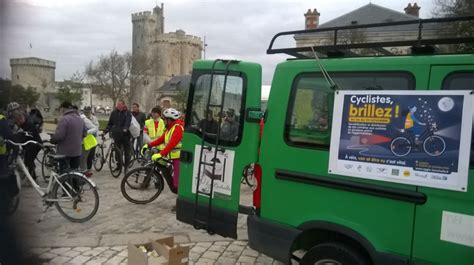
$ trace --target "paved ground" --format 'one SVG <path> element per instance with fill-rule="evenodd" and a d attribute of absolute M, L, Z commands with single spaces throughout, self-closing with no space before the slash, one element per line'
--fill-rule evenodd
<path fill-rule="evenodd" d="M 122 197 L 119 187 L 121 179 L 113 179 L 106 170 L 99 173 L 94 173 L 93 179 L 99 187 L 100 204 L 98 213 L 90 221 L 81 224 L 69 222 L 59 214 L 54 207 L 49 209 L 42 222 L 37 222 L 44 208 L 35 191 L 30 186 L 22 189 L 20 207 L 12 218 L 16 224 L 24 234 L 22 240 L 26 245 L 29 253 L 44 260 L 44 264 L 127 264 L 127 251 L 126 246 L 129 241 L 134 242 L 143 241 L 150 237 L 155 238 L 172 235 L 177 243 L 191 246 L 190 259 L 190 264 L 281 264 L 272 259 L 247 247 L 246 216 L 239 216 L 238 235 L 238 240 L 233 240 L 216 235 L 211 236 L 203 231 L 196 230 L 191 226 L 177 221 L 171 209 L 176 197 L 166 188 L 157 200 L 146 205 L 136 205 L 127 201 Z M 249 188 L 243 187 L 243 201 L 250 202 L 251 192 Z"/>

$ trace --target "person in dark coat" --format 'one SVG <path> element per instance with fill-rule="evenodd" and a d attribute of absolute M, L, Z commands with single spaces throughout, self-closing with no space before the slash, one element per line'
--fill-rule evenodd
<path fill-rule="evenodd" d="M 129 129 L 131 122 L 132 115 L 125 104 L 124 100 L 118 100 L 116 106 L 115 110 L 111 113 L 106 129 L 104 130 L 104 134 L 110 132 L 111 136 L 114 140 L 115 144 L 121 149 L 125 156 L 125 166 L 127 169 L 130 159 L 130 149 L 131 145 L 130 140 L 131 135 L 130 134 Z M 121 167 L 121 163 L 117 166 Z"/>
<path fill-rule="evenodd" d="M 24 109 L 19 107 L 17 108 L 9 108 L 9 117 L 11 125 L 13 129 L 13 133 L 20 131 L 27 132 L 28 136 L 24 134 L 19 134 L 15 136 L 15 141 L 20 142 L 25 142 L 29 140 L 33 140 L 41 143 L 42 141 L 40 136 L 40 132 L 41 128 L 36 125 L 32 118 L 28 115 Z M 24 147 L 24 161 L 27 168 L 31 176 L 36 180 L 35 165 L 35 159 L 41 148 L 39 145 L 30 144 Z"/>

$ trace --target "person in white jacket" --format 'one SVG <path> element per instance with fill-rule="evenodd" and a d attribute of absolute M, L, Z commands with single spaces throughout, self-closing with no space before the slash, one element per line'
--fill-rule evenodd
<path fill-rule="evenodd" d="M 98 120 L 96 116 L 92 113 L 92 108 L 90 107 L 85 107 L 84 110 L 84 115 L 99 129 L 100 129 L 100 125 Z M 93 164 L 93 160 L 95 156 L 96 147 L 93 147 L 93 148 L 89 150 L 89 153 L 87 159 L 87 171 L 90 171 L 92 168 Z M 98 130 L 97 133 L 93 133 L 93 137 L 97 137 L 98 133 Z"/>
<path fill-rule="evenodd" d="M 87 131 L 87 134 L 97 135 L 98 129 L 99 131 L 99 126 L 93 123 L 86 115 L 82 114 L 80 115 L 83 121 Z M 91 176 L 92 174 L 89 170 L 88 172 L 87 164 L 87 160 L 90 150 L 85 150 L 83 144 L 82 149 L 83 147 L 82 152 L 80 159 L 80 166 L 81 170 L 86 171 L 86 176 Z"/>

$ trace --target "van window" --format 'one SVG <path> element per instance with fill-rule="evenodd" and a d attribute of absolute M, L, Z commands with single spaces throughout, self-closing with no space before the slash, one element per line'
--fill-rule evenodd
<path fill-rule="evenodd" d="M 290 98 L 285 126 L 285 140 L 291 145 L 328 149 L 330 141 L 330 133 L 334 95 L 334 91 L 330 89 L 328 84 L 324 77 L 319 73 L 306 73 L 298 76 L 294 80 Z M 404 72 L 352 72 L 350 73 L 330 73 L 331 78 L 334 80 L 340 89 L 349 90 L 411 90 L 415 89 L 415 79 L 410 73 Z"/>
<path fill-rule="evenodd" d="M 210 74 L 199 75 L 196 81 L 193 80 L 194 85 L 193 96 L 191 104 L 191 108 L 188 112 L 186 123 L 187 127 L 191 128 L 190 132 L 203 136 L 209 141 L 214 141 L 220 126 L 220 145 L 236 146 L 240 142 L 241 136 L 243 119 L 241 117 L 243 107 L 243 78 L 239 76 L 235 76 L 231 75 L 227 76 L 226 92 L 223 100 L 225 104 L 221 113 L 220 106 L 222 103 L 222 94 L 224 86 L 225 75 L 221 74 L 214 74 L 210 103 L 209 112 L 206 113 L 206 106 L 209 95 L 211 78 Z M 222 121 L 219 125 L 219 117 L 222 117 Z"/>
<path fill-rule="evenodd" d="M 445 90 L 474 90 L 472 84 L 474 84 L 474 71 L 470 72 L 468 71 L 462 72 L 455 72 L 450 74 L 443 80 L 442 89 Z M 471 150 L 470 163 L 470 167 L 474 167 L 474 123 L 473 125 L 473 131 L 471 137 Z"/>

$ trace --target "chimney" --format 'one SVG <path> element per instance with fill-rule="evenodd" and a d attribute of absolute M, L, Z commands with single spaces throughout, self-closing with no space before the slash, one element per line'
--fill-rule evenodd
<path fill-rule="evenodd" d="M 413 15 L 411 16 L 419 17 L 419 13 L 420 7 L 415 2 L 412 6 L 410 2 L 408 5 L 404 10 L 407 15 Z"/>
<path fill-rule="evenodd" d="M 307 13 L 304 14 L 305 18 L 305 29 L 316 29 L 319 24 L 319 19 L 320 13 L 317 12 L 317 9 L 314 9 L 312 12 L 311 9 L 308 9 Z"/>

